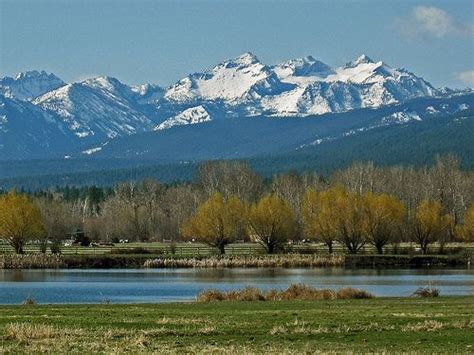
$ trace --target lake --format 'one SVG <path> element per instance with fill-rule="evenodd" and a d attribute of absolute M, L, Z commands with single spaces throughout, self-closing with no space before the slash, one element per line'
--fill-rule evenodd
<path fill-rule="evenodd" d="M 210 288 L 225 290 L 253 286 L 265 289 L 275 288 L 282 289 L 293 283 L 303 283 L 319 288 L 333 288 L 352 287 L 366 290 L 378 296 L 410 296 L 418 287 L 430 285 L 439 289 L 441 295 L 474 295 L 474 269 L 355 269 L 333 268 L 297 269 L 256 269 L 246 268 L 244 269 L 70 269 L 48 270 L 0 270 L 0 304 L 18 304 L 30 296 L 40 303 L 99 303 L 107 299 L 112 303 L 145 303 L 187 301 L 192 301 L 200 291 Z"/>

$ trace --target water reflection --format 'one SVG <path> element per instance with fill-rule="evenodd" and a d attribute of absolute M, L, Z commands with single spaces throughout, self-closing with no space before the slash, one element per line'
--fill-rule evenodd
<path fill-rule="evenodd" d="M 474 295 L 474 270 L 463 269 L 367 269 L 322 268 L 318 269 L 258 269 L 247 268 L 243 269 L 158 269 L 66 270 L 0 270 L 0 304 L 19 303 L 31 294 L 39 303 L 95 303 L 107 298 L 114 302 L 161 302 L 193 300 L 202 289 L 211 288 L 225 289 L 240 288 L 249 285 L 265 289 L 286 287 L 292 283 L 303 283 L 322 288 L 331 288 L 352 287 L 361 288 L 380 296 L 409 296 L 417 287 L 431 284 L 440 289 L 442 295 Z"/>

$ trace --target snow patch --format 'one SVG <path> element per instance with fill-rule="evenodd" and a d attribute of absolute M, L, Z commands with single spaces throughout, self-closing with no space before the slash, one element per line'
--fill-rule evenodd
<path fill-rule="evenodd" d="M 199 123 L 211 121 L 212 119 L 209 113 L 204 107 L 200 105 L 200 106 L 190 108 L 185 110 L 177 115 L 166 120 L 156 127 L 155 126 L 155 130 L 161 130 L 168 129 L 174 126 L 193 124 L 197 124 Z"/>
<path fill-rule="evenodd" d="M 406 123 L 414 120 L 415 121 L 422 121 L 421 117 L 415 112 L 396 112 L 392 114 L 383 118 L 381 122 L 392 123 Z"/>
<path fill-rule="evenodd" d="M 102 150 L 102 147 L 97 147 L 93 148 L 82 151 L 82 153 L 87 155 L 91 155 Z"/>

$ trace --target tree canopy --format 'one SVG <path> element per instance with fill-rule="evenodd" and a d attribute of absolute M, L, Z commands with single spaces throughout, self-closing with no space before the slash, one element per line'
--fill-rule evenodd
<path fill-rule="evenodd" d="M 14 190 L 0 197 L 0 236 L 6 239 L 14 249 L 16 253 L 23 254 L 23 247 L 26 242 L 35 238 L 39 238 L 45 235 L 46 231 L 44 226 L 40 209 L 36 205 L 30 201 L 29 197 L 25 195 L 18 195 Z"/>

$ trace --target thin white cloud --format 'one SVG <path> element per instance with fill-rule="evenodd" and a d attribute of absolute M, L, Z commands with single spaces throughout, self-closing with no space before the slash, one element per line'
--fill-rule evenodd
<path fill-rule="evenodd" d="M 466 36 L 474 36 L 474 24 L 470 23 L 463 23 L 457 20 L 443 9 L 433 6 L 418 6 L 413 9 L 411 13 L 407 18 L 397 19 L 396 22 L 397 27 L 402 34 L 403 35 L 408 38 L 430 37 L 441 38 L 449 35 Z"/>
<path fill-rule="evenodd" d="M 457 78 L 465 84 L 473 86 L 474 84 L 474 70 L 469 70 L 462 72 L 457 75 Z"/>

